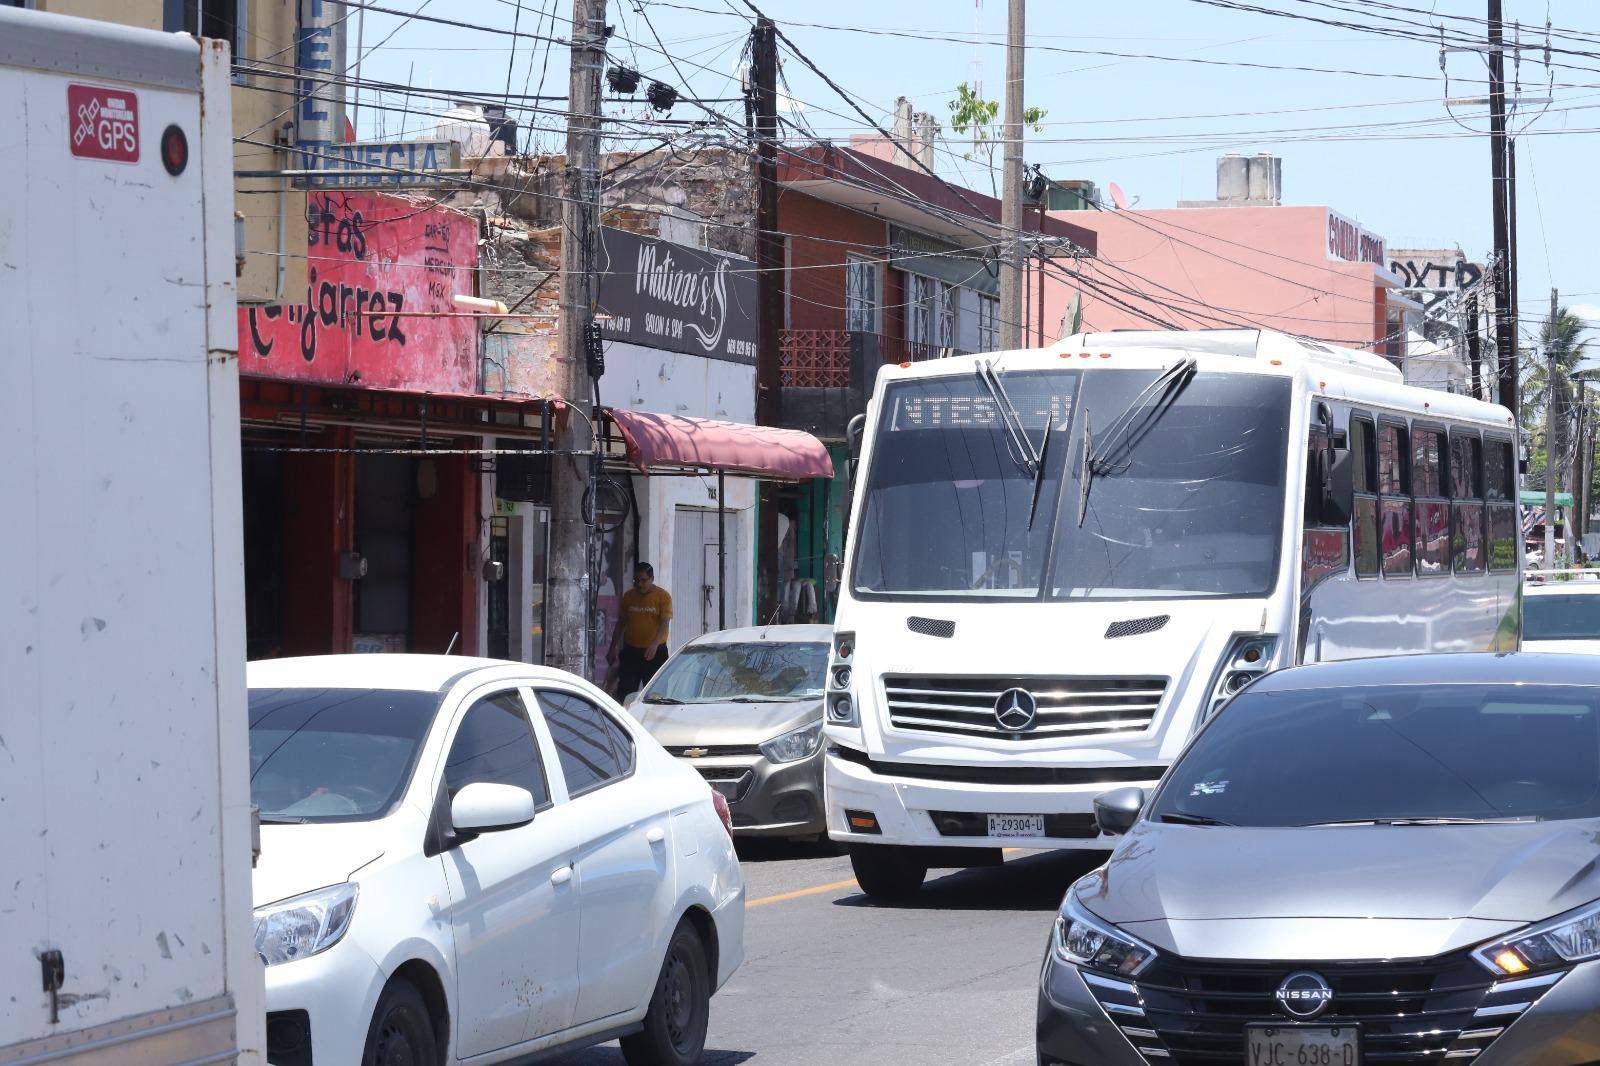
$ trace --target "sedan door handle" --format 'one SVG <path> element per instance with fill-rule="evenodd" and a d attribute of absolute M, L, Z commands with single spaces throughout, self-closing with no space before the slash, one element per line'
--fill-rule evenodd
<path fill-rule="evenodd" d="M 663 843 L 665 839 L 665 830 L 659 827 L 652 827 L 646 831 L 645 837 L 648 843 L 655 845 Z"/>
<path fill-rule="evenodd" d="M 569 864 L 558 868 L 553 871 L 550 877 L 551 885 L 562 886 L 567 884 L 571 881 L 573 874 L 573 869 Z"/>

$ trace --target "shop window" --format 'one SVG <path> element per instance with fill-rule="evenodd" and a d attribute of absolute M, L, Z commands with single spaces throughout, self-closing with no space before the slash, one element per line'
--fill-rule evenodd
<path fill-rule="evenodd" d="M 1375 424 L 1368 419 L 1356 418 L 1351 421 L 1351 444 L 1355 493 L 1352 536 L 1357 577 L 1373 577 L 1379 575 L 1381 564 L 1377 499 L 1374 494 L 1378 482 L 1376 436 Z"/>
<path fill-rule="evenodd" d="M 877 265 L 874 259 L 851 253 L 846 256 L 846 329 L 853 332 L 878 333 L 876 318 L 878 305 L 876 277 Z"/>

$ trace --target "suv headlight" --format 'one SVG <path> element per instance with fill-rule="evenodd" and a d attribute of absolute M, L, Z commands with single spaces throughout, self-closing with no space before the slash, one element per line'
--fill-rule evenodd
<path fill-rule="evenodd" d="M 1472 953 L 1479 963 L 1498 976 L 1518 976 L 1600 958 L 1600 900 L 1569 913 L 1532 926 L 1478 948 Z"/>
<path fill-rule="evenodd" d="M 823 724 L 820 720 L 784 733 L 760 745 L 760 749 L 767 759 L 775 763 L 784 763 L 802 760 L 815 754 L 820 746 Z"/>
<path fill-rule="evenodd" d="M 266 965 L 270 966 L 311 956 L 327 949 L 339 941 L 348 929 L 359 890 L 355 883 L 348 882 L 310 892 L 254 910 L 254 938 L 256 951 Z"/>
<path fill-rule="evenodd" d="M 1154 948 L 1090 914 L 1076 899 L 1074 890 L 1069 890 L 1062 913 L 1058 915 L 1053 940 L 1053 949 L 1060 960 L 1104 972 L 1130 977 L 1142 972 L 1157 955 Z"/>

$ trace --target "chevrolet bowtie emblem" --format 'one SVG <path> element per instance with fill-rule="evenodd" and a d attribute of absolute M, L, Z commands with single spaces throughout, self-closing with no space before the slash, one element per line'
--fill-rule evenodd
<path fill-rule="evenodd" d="M 684 748 L 683 755 L 688 758 L 698 758 L 706 756 L 709 752 L 709 749 L 701 747 Z"/>

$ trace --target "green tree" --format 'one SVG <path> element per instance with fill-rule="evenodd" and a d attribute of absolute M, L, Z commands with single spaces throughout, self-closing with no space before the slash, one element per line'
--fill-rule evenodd
<path fill-rule="evenodd" d="M 998 181 L 994 158 L 997 147 L 1003 142 L 1004 129 L 998 118 L 1000 106 L 997 101 L 983 99 L 966 81 L 957 86 L 956 96 L 949 104 L 952 130 L 959 135 L 971 135 L 973 148 L 963 153 L 963 158 L 969 162 L 980 156 L 988 173 L 992 194 L 998 196 Z M 1047 114 L 1047 110 L 1037 107 L 1024 108 L 1022 119 L 1024 124 L 1035 133 L 1043 132 L 1043 120 Z"/>
<path fill-rule="evenodd" d="M 1574 483 L 1576 449 L 1572 444 L 1578 421 L 1580 392 L 1584 393 L 1583 405 L 1594 411 L 1594 397 L 1587 395 L 1592 389 L 1579 385 L 1600 381 L 1600 372 L 1584 369 L 1589 347 L 1586 322 L 1567 309 L 1561 309 L 1553 323 L 1547 319 L 1541 327 L 1538 350 L 1522 350 L 1519 358 L 1524 369 L 1521 389 L 1523 426 L 1529 429 L 1533 444 L 1530 450 L 1530 483 L 1545 484 L 1541 474 L 1552 470 L 1557 491 Z M 1552 397 L 1548 359 L 1554 353 L 1554 440 L 1544 441 L 1545 414 Z"/>

